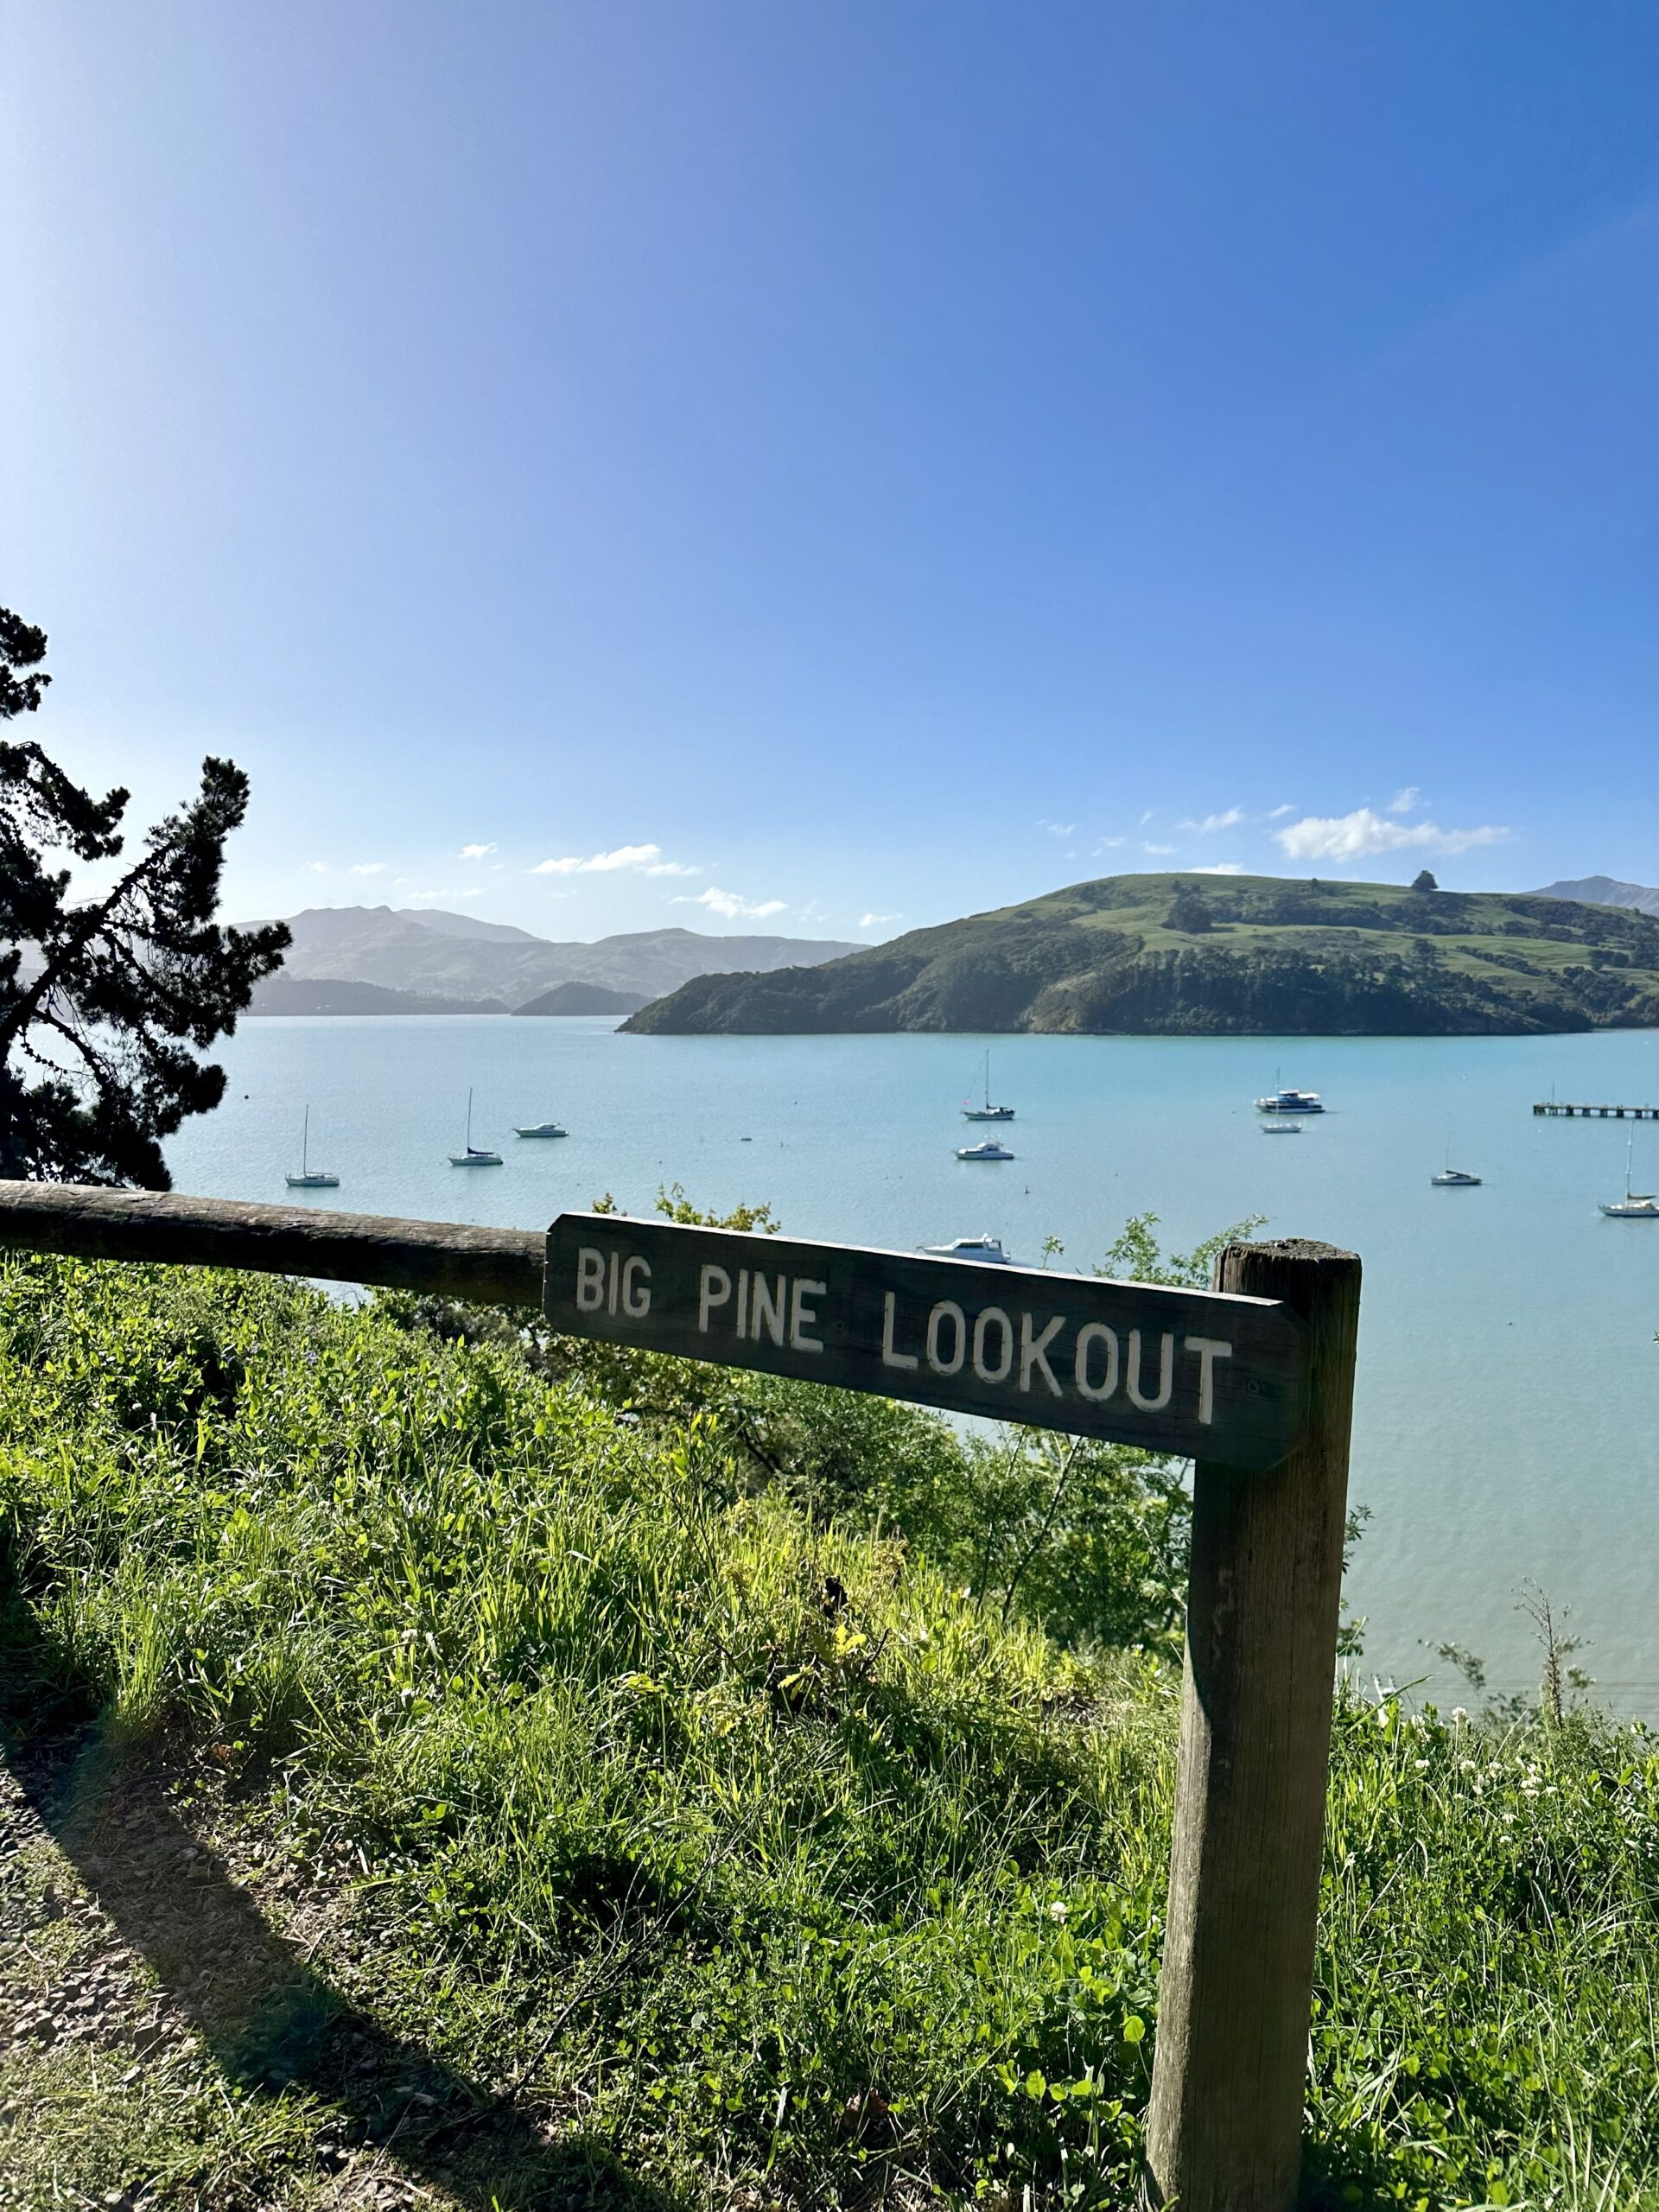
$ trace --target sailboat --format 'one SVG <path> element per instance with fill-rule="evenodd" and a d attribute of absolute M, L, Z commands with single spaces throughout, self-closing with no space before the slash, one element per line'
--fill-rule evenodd
<path fill-rule="evenodd" d="M 1481 1184 L 1481 1177 L 1471 1172 L 1452 1168 L 1450 1159 L 1450 1148 L 1448 1141 L 1446 1166 L 1443 1171 L 1430 1177 L 1432 1187 L 1448 1188 L 1478 1187 Z"/>
<path fill-rule="evenodd" d="M 462 1154 L 449 1154 L 451 1165 L 467 1167 L 503 1165 L 502 1156 L 495 1151 L 473 1147 L 471 1143 L 471 1128 L 473 1101 L 473 1091 L 469 1087 L 467 1104 L 466 1144 Z"/>
<path fill-rule="evenodd" d="M 308 1103 L 304 1109 L 302 1126 L 302 1166 L 299 1173 L 287 1173 L 284 1179 L 288 1187 L 303 1189 L 334 1188 L 339 1186 L 340 1178 L 336 1173 L 321 1169 L 310 1170 L 308 1164 Z"/>
<path fill-rule="evenodd" d="M 984 1105 L 981 1108 L 964 1103 L 962 1110 L 963 1117 L 971 1122 L 1007 1122 L 1015 1118 L 1015 1109 L 1010 1106 L 993 1104 L 990 1093 L 989 1077 L 989 1050 L 985 1054 L 984 1081 Z"/>
<path fill-rule="evenodd" d="M 1631 1188 L 1631 1175 L 1634 1139 L 1632 1134 L 1627 1145 L 1627 1167 L 1624 1198 L 1619 1202 L 1599 1202 L 1599 1211 L 1606 1217 L 1622 1219 L 1659 1219 L 1659 1198 L 1653 1194 L 1636 1194 Z"/>

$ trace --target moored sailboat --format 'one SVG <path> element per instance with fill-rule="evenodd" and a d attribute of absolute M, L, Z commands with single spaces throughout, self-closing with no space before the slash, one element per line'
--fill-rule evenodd
<path fill-rule="evenodd" d="M 984 1073 L 984 1103 L 982 1107 L 977 1107 L 965 1102 L 962 1109 L 963 1118 L 974 1122 L 1009 1122 L 1015 1117 L 1015 1109 L 1011 1106 L 993 1104 L 990 1093 L 989 1077 L 990 1053 L 988 1048 L 985 1057 Z"/>
<path fill-rule="evenodd" d="M 302 1123 L 302 1167 L 299 1174 L 287 1173 L 284 1179 L 287 1187 L 298 1189 L 338 1188 L 340 1181 L 338 1174 L 326 1169 L 310 1170 L 308 1164 L 308 1104 L 305 1107 Z"/>
<path fill-rule="evenodd" d="M 1620 1202 L 1599 1202 L 1599 1209 L 1604 1217 L 1617 1219 L 1659 1219 L 1659 1195 L 1636 1193 L 1631 1187 L 1634 1139 L 1632 1134 L 1627 1144 L 1627 1166 L 1624 1195 Z"/>
<path fill-rule="evenodd" d="M 473 1101 L 473 1090 L 469 1088 L 467 1103 L 465 1149 L 461 1154 L 449 1154 L 450 1165 L 466 1167 L 504 1165 L 501 1154 L 491 1149 L 474 1147 L 471 1142 L 471 1128 Z"/>

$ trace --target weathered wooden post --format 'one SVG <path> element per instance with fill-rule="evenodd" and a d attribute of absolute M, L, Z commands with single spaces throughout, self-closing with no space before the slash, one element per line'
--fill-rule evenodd
<path fill-rule="evenodd" d="M 1186 2212 L 1288 2212 L 1297 2192 L 1345 1522 L 1349 1446 L 1361 1268 L 1356 1255 L 1322 1244 L 1293 1241 L 1227 1246 L 1216 1262 L 1216 1290 L 1276 1300 L 1301 1316 L 1308 1332 L 1301 1427 L 1289 1456 L 1268 1473 L 1200 1459 L 1196 1468 L 1190 1592 L 1168 1913 L 1147 2158 L 1154 2199 Z"/>

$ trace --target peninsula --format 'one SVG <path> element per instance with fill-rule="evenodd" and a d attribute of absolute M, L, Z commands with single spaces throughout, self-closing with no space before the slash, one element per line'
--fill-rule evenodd
<path fill-rule="evenodd" d="M 1535 895 L 1442 892 L 1427 874 L 1412 886 L 1156 873 L 1084 881 L 1027 902 L 924 930 L 815 967 L 698 976 L 642 1009 L 622 1026 L 634 1033 L 739 1034 L 915 1031 L 1170 1034 L 1520 1034 L 1659 1025 L 1659 920 L 1636 911 Z"/>

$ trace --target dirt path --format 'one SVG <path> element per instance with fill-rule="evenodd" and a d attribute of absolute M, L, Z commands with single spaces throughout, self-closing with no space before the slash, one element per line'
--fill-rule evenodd
<path fill-rule="evenodd" d="M 377 2023 L 363 1998 L 373 1962 L 365 1957 L 344 1856 L 300 1853 L 268 1818 L 228 1804 L 222 1791 L 156 1766 L 122 1766 L 86 1750 L 0 1764 L 0 2207 L 165 2212 L 312 2212 L 312 2208 L 467 2208 L 467 2212 L 589 2206 L 670 2212 L 668 2199 L 623 2171 L 601 2146 L 571 2142 L 570 2116 L 490 2097 Z"/>

